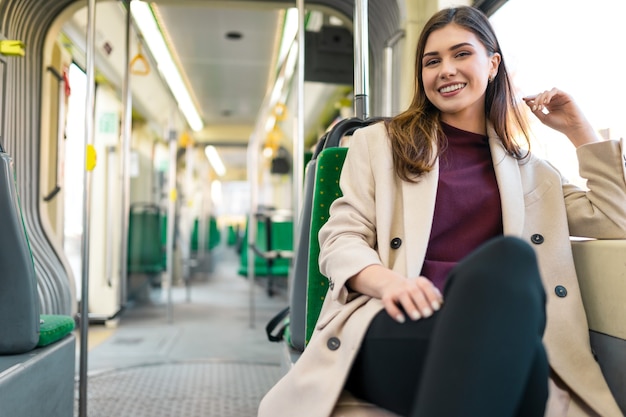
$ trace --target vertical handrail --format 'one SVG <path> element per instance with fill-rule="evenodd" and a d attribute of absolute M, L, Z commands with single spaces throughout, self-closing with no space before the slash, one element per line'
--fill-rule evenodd
<path fill-rule="evenodd" d="M 166 262 L 167 266 L 166 271 L 166 284 L 167 288 L 166 295 L 166 315 L 168 323 L 173 323 L 172 291 L 174 268 L 174 250 L 175 228 L 176 207 L 177 193 L 176 184 L 177 158 L 177 143 L 176 132 L 174 128 L 174 114 L 172 114 L 172 118 L 168 135 L 169 145 L 169 162 L 168 185 L 169 191 L 167 223 L 167 241 Z"/>
<path fill-rule="evenodd" d="M 305 15 L 304 0 L 297 0 L 298 18 L 297 44 L 298 46 L 297 69 L 296 75 L 297 113 L 295 128 L 295 133 L 293 139 L 293 153 L 294 151 L 292 174 L 293 200 L 293 253 L 297 253 L 298 247 L 298 241 L 297 237 L 299 229 L 300 214 L 302 209 L 304 173 L 304 87 L 305 57 L 304 53 L 305 49 Z M 291 294 L 292 277 L 290 273 L 287 285 L 287 291 Z"/>
<path fill-rule="evenodd" d="M 383 62 L 383 93 L 382 116 L 387 117 L 393 116 L 393 71 L 394 49 L 395 46 L 400 39 L 404 37 L 404 31 L 398 31 L 387 40 L 385 44 Z"/>
<path fill-rule="evenodd" d="M 186 226 L 189 238 L 183 243 L 187 248 L 181 252 L 187 256 L 183 261 L 185 265 L 183 278 L 186 291 L 186 301 L 191 302 L 191 243 L 191 237 L 190 230 L 192 230 L 195 220 L 192 214 L 190 203 L 194 196 L 193 182 L 194 160 L 194 146 L 191 139 L 188 139 L 185 151 L 185 176 L 184 195 L 185 199 L 184 203 L 186 208 Z M 202 243 L 200 237 L 205 233 L 201 226 L 200 216 L 198 219 L 198 245 Z M 195 255 L 198 256 L 200 246 L 198 246 L 198 253 Z"/>
<path fill-rule="evenodd" d="M 118 189 L 117 187 L 115 175 L 116 149 L 114 146 L 106 146 L 106 157 L 105 166 L 107 178 L 106 182 L 107 186 L 106 193 L 106 221 L 107 229 L 113 224 L 115 216 L 114 217 L 115 208 L 113 202 L 113 197 Z M 113 285 L 114 269 L 113 261 L 114 255 L 114 237 L 112 233 L 105 233 L 105 283 L 110 289 Z"/>
<path fill-rule="evenodd" d="M 369 117 L 369 104 L 368 100 L 369 92 L 369 49 L 368 26 L 368 0 L 355 0 L 354 25 L 354 55 L 355 59 L 354 78 L 355 83 L 354 88 L 354 102 L 355 116 L 361 119 L 365 119 Z"/>
<path fill-rule="evenodd" d="M 94 167 L 86 163 L 86 169 L 83 181 L 84 194 L 83 199 L 82 272 L 81 302 L 80 317 L 80 350 L 79 373 L 79 417 L 87 417 L 87 381 L 88 359 L 88 325 L 89 319 L 88 315 L 89 293 L 89 251 L 91 196 L 91 184 L 92 180 L 91 171 Z M 95 0 L 88 0 L 87 9 L 86 74 L 85 125 L 85 148 L 88 161 L 90 153 L 93 153 L 94 131 L 95 83 Z"/>
<path fill-rule="evenodd" d="M 132 93 L 130 83 L 130 70 L 131 58 L 130 54 L 132 17 L 130 7 L 130 0 L 124 0 L 126 11 L 126 28 L 123 91 L 122 115 L 121 119 L 122 133 L 121 156 L 121 171 L 120 180 L 122 187 L 122 192 L 120 208 L 121 212 L 121 232 L 120 277 L 120 307 L 124 307 L 127 301 L 128 281 L 128 240 L 130 208 L 130 160 L 132 133 Z"/>

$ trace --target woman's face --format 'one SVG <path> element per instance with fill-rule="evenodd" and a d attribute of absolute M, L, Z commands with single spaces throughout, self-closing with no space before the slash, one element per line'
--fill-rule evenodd
<path fill-rule="evenodd" d="M 478 124 L 484 126 L 485 116 L 485 93 L 490 75 L 495 77 L 500 61 L 500 55 L 496 53 L 490 56 L 483 45 L 474 33 L 456 24 L 452 23 L 432 32 L 427 39 L 422 60 L 422 77 L 425 93 L 430 102 L 441 111 L 441 120 L 460 128 Z"/>

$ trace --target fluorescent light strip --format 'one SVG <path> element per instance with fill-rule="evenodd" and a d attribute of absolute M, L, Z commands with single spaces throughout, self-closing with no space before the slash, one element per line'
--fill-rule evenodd
<path fill-rule="evenodd" d="M 168 85 L 178 104 L 179 108 L 185 117 L 191 129 L 195 131 L 200 131 L 203 127 L 203 123 L 184 82 L 174 62 L 162 35 L 157 25 L 152 11 L 148 3 L 135 0 L 130 2 L 131 12 L 146 42 L 151 53 L 157 62 L 158 68 Z"/>
<path fill-rule="evenodd" d="M 205 153 L 211 165 L 216 172 L 220 176 L 224 176 L 226 171 L 223 163 L 215 147 L 210 145 L 205 148 Z"/>

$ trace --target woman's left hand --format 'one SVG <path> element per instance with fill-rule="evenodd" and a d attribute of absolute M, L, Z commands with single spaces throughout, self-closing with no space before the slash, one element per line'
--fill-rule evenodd
<path fill-rule="evenodd" d="M 560 90 L 555 88 L 532 96 L 522 98 L 536 117 L 544 124 L 566 135 L 576 147 L 589 143 L 596 142 L 600 140 L 590 124 L 578 106 L 570 95 Z"/>

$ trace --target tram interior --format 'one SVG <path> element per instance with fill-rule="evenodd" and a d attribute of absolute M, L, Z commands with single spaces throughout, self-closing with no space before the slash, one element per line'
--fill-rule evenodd
<path fill-rule="evenodd" d="M 8 81 L 20 80 L 12 64 L 37 81 L 40 92 L 27 96 L 38 109 L 22 111 L 38 121 L 32 143 L 9 136 L 27 131 L 17 122 L 0 132 L 2 150 L 13 157 L 0 160 L 7 198 L 0 203 L 0 212 L 16 220 L 11 234 L 3 238 L 2 268 L 9 274 L 29 277 L 30 287 L 23 288 L 23 298 L 0 296 L 0 311 L 20 311 L 22 323 L 42 314 L 40 326 L 24 336 L 32 348 L 11 347 L 0 353 L 0 407 L 14 416 L 255 416 L 259 400 L 304 350 L 316 307 L 307 297 L 323 297 L 326 289 L 310 288 L 307 271 L 316 261 L 308 237 L 317 229 L 303 219 L 311 218 L 317 145 L 330 128 L 357 115 L 356 28 L 354 0 L 311 0 L 301 16 L 289 1 L 241 0 L 97 1 L 91 11 L 85 2 L 59 1 L 44 34 L 31 35 L 0 27 L 0 34 L 25 38 L 25 56 L 42 56 L 34 63 L 0 49 L 5 94 Z M 626 336 L 624 298 L 624 241 L 572 241 L 588 316 L 593 347 L 603 359 L 601 367 L 622 410 L 626 411 Z M 368 75 L 367 116 L 390 116 L 398 113 L 412 93 L 401 85 L 410 77 L 413 22 L 407 26 L 408 17 L 442 8 L 446 2 L 370 0 L 365 29 L 369 31 Z M 288 305 L 291 319 L 282 343 L 269 343 L 264 326 Z M 3 11 L 36 15 L 37 0 L 20 10 L 17 0 L 6 0 Z M 348 400 L 346 411 L 359 415 L 389 415 Z M 298 20 L 305 22 L 304 67 L 298 67 Z M 466 1 L 492 14 L 504 1 Z M 55 327 L 56 334 L 42 346 L 39 330 Z M 32 401 L 32 396 L 47 393 L 47 401 Z M 346 156 L 336 137 L 335 154 Z M 93 29 L 93 51 L 87 32 Z M 26 187 L 36 181 L 36 192 Z M 603 281 L 592 280 L 602 271 Z M 31 170 L 29 160 L 40 164 Z M 86 305 L 88 317 L 80 319 Z M 95 89 L 88 89 L 92 75 Z"/>

